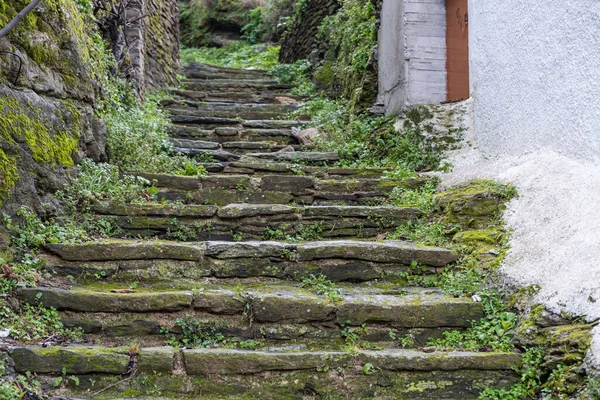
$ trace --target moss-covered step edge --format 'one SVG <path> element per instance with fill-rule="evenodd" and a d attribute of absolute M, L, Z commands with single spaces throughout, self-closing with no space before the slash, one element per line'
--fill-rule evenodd
<path fill-rule="evenodd" d="M 237 154 L 246 154 L 246 153 L 259 151 L 274 152 L 279 151 L 289 146 L 288 144 L 281 144 L 271 141 L 253 141 L 245 140 L 220 142 L 217 140 L 213 141 L 194 139 L 189 139 L 171 138 L 170 143 L 176 148 L 182 148 L 206 150 L 215 150 L 228 151 Z M 297 144 L 291 146 L 296 151 L 302 151 L 304 146 Z"/>
<path fill-rule="evenodd" d="M 177 319 L 191 318 L 199 324 L 208 336 L 221 335 L 226 338 L 239 341 L 250 340 L 258 340 L 266 346 L 283 347 L 291 343 L 293 348 L 339 350 L 348 346 L 342 334 L 343 326 L 333 322 L 321 324 L 309 323 L 259 323 L 255 321 L 251 324 L 239 315 L 222 315 L 216 320 L 214 315 L 203 311 L 184 310 L 179 312 L 165 313 L 87 313 L 68 311 L 60 311 L 60 318 L 65 327 L 73 329 L 82 328 L 88 342 L 97 344 L 114 343 L 127 345 L 132 342 L 144 343 L 144 346 L 165 344 L 166 339 L 165 334 L 176 337 L 181 333 L 181 327 L 177 324 Z M 391 348 L 410 348 L 425 347 L 429 341 L 443 338 L 445 332 L 463 330 L 457 327 L 451 328 L 444 327 L 432 328 L 398 328 L 387 325 L 369 324 L 365 330 L 358 328 L 359 340 Z M 402 343 L 393 340 L 391 335 L 400 338 L 412 338 L 413 343 Z"/>
<path fill-rule="evenodd" d="M 359 326 L 364 323 L 369 323 L 407 328 L 468 327 L 474 321 L 485 317 L 482 305 L 469 298 L 456 298 L 424 291 L 406 294 L 374 293 L 359 289 L 341 292 L 335 302 L 326 296 L 320 296 L 299 287 L 278 284 L 270 286 L 266 285 L 247 286 L 241 289 L 210 285 L 198 286 L 196 290 L 130 290 L 123 292 L 113 289 L 95 289 L 77 288 L 69 290 L 52 288 L 23 288 L 18 291 L 19 298 L 30 304 L 40 304 L 60 310 L 94 313 L 104 312 L 111 313 L 127 312 L 138 313 L 191 311 L 196 310 L 216 315 L 233 315 L 244 316 L 258 323 L 291 323 L 328 322 Z"/>
<path fill-rule="evenodd" d="M 279 91 L 281 92 L 266 92 L 262 93 L 244 92 L 235 91 L 235 89 L 217 92 L 209 90 L 205 91 L 197 91 L 182 89 L 177 89 L 169 91 L 175 99 L 186 100 L 191 100 L 209 102 L 222 102 L 237 103 L 242 102 L 246 103 L 267 104 L 279 104 L 283 102 L 295 101 L 300 102 L 302 99 L 289 92 Z"/>
<path fill-rule="evenodd" d="M 345 240 L 291 243 L 267 241 L 245 242 L 228 242 L 212 241 L 193 243 L 185 243 L 155 240 L 148 241 L 112 239 L 78 244 L 47 244 L 44 248 L 68 261 L 102 261 L 163 259 L 187 261 L 202 261 L 206 256 L 219 259 L 260 258 L 268 257 L 287 258 L 298 262 L 331 259 L 362 260 L 383 263 L 395 263 L 409 265 L 414 262 L 424 265 L 441 267 L 456 261 L 458 257 L 455 252 L 442 248 L 418 246 L 407 242 L 394 240 L 377 242 Z"/>
<path fill-rule="evenodd" d="M 147 398 L 146 395 L 177 398 L 230 399 L 304 399 L 307 392 L 317 396 L 333 396 L 337 399 L 373 398 L 382 399 L 475 399 L 485 387 L 501 388 L 509 386 L 519 380 L 515 371 L 522 362 L 519 355 L 502 353 L 459 353 L 455 352 L 427 354 L 415 351 L 399 350 L 344 352 L 274 352 L 208 349 L 175 351 L 164 347 L 133 349 L 129 348 L 73 347 L 23 347 L 10 349 L 18 373 L 34 372 L 46 394 L 79 397 L 102 390 L 102 398 Z M 58 389 L 53 386 L 56 376 L 61 376 L 64 366 L 66 375 L 79 377 L 79 385 L 70 384 L 69 379 Z"/>
<path fill-rule="evenodd" d="M 244 240 L 260 240 L 265 237 L 269 237 L 270 232 L 277 231 L 281 239 L 286 235 L 297 236 L 309 231 L 314 233 L 309 239 L 323 238 L 327 239 L 360 237 L 361 238 L 373 238 L 382 233 L 396 228 L 397 226 L 416 221 L 422 213 L 416 208 L 348 206 L 308 206 L 296 207 L 274 204 L 230 204 L 220 208 L 213 206 L 154 204 L 123 204 L 97 203 L 94 208 L 97 214 L 115 217 L 113 223 L 124 230 L 121 236 L 142 237 L 156 236 L 166 238 L 172 237 L 174 231 L 186 228 L 187 234 L 182 239 L 186 241 L 211 240 L 232 240 L 240 237 Z"/>
<path fill-rule="evenodd" d="M 185 100 L 166 100 L 161 103 L 170 111 L 174 114 L 180 114 L 180 111 L 200 111 L 204 110 L 221 111 L 231 111 L 235 112 L 250 111 L 274 112 L 282 114 L 286 114 L 299 108 L 297 104 L 259 104 L 238 102 L 234 103 L 225 102 L 221 103 L 217 102 L 208 102 Z"/>
<path fill-rule="evenodd" d="M 298 140 L 293 137 L 291 129 L 287 128 L 275 129 L 257 129 L 238 127 L 215 127 L 204 129 L 200 127 L 178 125 L 172 127 L 169 131 L 170 137 L 189 140 L 202 140 L 224 144 L 230 142 L 238 142 L 242 141 L 275 143 L 282 146 L 299 144 Z"/>
<path fill-rule="evenodd" d="M 317 368 L 327 365 L 331 368 L 348 368 L 370 364 L 377 370 L 386 371 L 454 371 L 469 370 L 492 371 L 504 370 L 508 371 L 520 367 L 521 355 L 509 353 L 438 352 L 434 353 L 425 353 L 413 350 L 401 350 L 391 349 L 378 351 L 360 350 L 352 353 L 321 351 L 312 352 L 300 351 L 281 352 L 251 351 L 231 349 L 181 349 L 183 361 L 182 366 L 188 376 L 226 375 L 246 375 L 266 372 L 310 370 L 317 372 Z M 172 373 L 176 352 L 172 347 L 141 348 L 133 350 L 125 347 L 112 348 L 71 346 L 67 347 L 53 347 L 29 346 L 9 349 L 9 356 L 14 360 L 15 370 L 21 373 L 28 371 L 32 373 L 61 375 L 65 369 L 66 374 L 124 374 L 128 372 L 130 360 L 135 357 L 138 372 Z"/>
<path fill-rule="evenodd" d="M 231 193 L 230 198 L 235 194 L 240 195 L 256 192 L 261 194 L 270 193 L 278 193 L 287 194 L 289 198 L 316 197 L 338 199 L 342 200 L 346 198 L 387 196 L 394 188 L 417 189 L 427 183 L 429 179 L 420 177 L 400 179 L 376 178 L 362 178 L 348 177 L 344 179 L 327 178 L 326 174 L 333 173 L 336 178 L 344 174 L 361 173 L 357 170 L 303 167 L 301 169 L 310 172 L 312 176 L 285 175 L 293 172 L 289 165 L 284 166 L 261 164 L 248 164 L 235 162 L 224 168 L 232 168 L 252 172 L 241 174 L 211 174 L 201 178 L 177 175 L 142 173 L 135 172 L 129 174 L 147 179 L 159 188 L 177 189 L 191 191 L 217 191 L 224 194 Z M 254 168 L 258 168 L 259 173 L 255 176 Z M 268 172 L 261 175 L 260 172 Z M 264 171 L 259 170 L 264 167 Z"/>

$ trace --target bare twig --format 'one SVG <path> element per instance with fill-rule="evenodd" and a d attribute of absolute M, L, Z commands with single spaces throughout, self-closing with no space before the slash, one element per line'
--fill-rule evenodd
<path fill-rule="evenodd" d="M 27 14 L 35 8 L 39 4 L 41 0 L 34 0 L 28 5 L 11 20 L 5 27 L 0 30 L 0 38 L 4 37 L 9 32 L 21 21 L 24 19 Z"/>

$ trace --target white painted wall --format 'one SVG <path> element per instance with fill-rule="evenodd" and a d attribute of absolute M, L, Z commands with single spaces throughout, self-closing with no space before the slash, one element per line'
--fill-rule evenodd
<path fill-rule="evenodd" d="M 546 147 L 565 155 L 587 161 L 600 162 L 600 0 L 470 0 L 469 11 L 472 92 L 474 97 L 474 113 L 477 144 L 483 152 L 489 155 L 521 155 Z"/>
<path fill-rule="evenodd" d="M 440 103 L 446 99 L 446 23 L 445 0 L 384 0 L 382 9 L 379 47 L 380 97 L 385 106 L 387 114 L 395 114 L 412 105 Z"/>

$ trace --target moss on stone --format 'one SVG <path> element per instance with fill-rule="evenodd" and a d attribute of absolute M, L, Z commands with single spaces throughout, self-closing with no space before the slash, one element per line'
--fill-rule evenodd
<path fill-rule="evenodd" d="M 54 165 L 74 166 L 72 155 L 76 149 L 80 134 L 81 125 L 80 114 L 74 106 L 62 114 L 62 121 L 58 123 L 47 116 L 42 115 L 39 109 L 28 103 L 24 105 L 15 98 L 5 97 L 0 99 L 0 137 L 10 144 L 14 145 L 18 142 L 24 141 L 32 152 L 33 159 L 38 162 Z M 69 127 L 65 120 L 67 115 L 72 122 Z"/>
<path fill-rule="evenodd" d="M 1 148 L 0 150 L 0 205 L 9 198 L 11 190 L 13 189 L 17 182 L 19 178 L 17 170 L 17 161 L 15 157 L 8 156 Z"/>

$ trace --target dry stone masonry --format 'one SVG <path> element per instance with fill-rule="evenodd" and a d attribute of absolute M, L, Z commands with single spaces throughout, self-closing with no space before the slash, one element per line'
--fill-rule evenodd
<path fill-rule="evenodd" d="M 171 139 L 181 152 L 211 156 L 216 160 L 205 165 L 211 174 L 201 178 L 140 173 L 157 184 L 158 198 L 171 201 L 158 204 L 96 204 L 96 212 L 122 228 L 121 238 L 80 244 L 48 244 L 44 250 L 47 268 L 62 283 L 34 288 L 23 288 L 17 293 L 22 302 L 57 308 L 65 325 L 85 331 L 87 345 L 11 347 L 8 352 L 17 373 L 36 373 L 46 391 L 57 396 L 85 397 L 100 390 L 105 398 L 302 399 L 312 398 L 443 399 L 475 399 L 484 387 L 505 387 L 519 380 L 513 369 L 522 362 L 519 354 L 422 351 L 427 342 L 449 330 L 463 330 L 485 315 L 482 304 L 467 298 L 448 296 L 438 289 L 400 286 L 403 274 L 435 276 L 458 259 L 453 250 L 419 246 L 407 242 L 376 240 L 381 231 L 420 218 L 420 209 L 380 206 L 394 186 L 416 188 L 427 183 L 427 178 L 385 179 L 379 169 L 360 170 L 335 167 L 336 154 L 311 152 L 295 140 L 290 129 L 302 123 L 276 119 L 295 107 L 278 104 L 278 97 L 289 97 L 289 87 L 272 81 L 266 73 L 193 65 L 185 69 L 187 89 L 174 91 L 175 100 L 168 103 L 174 123 Z M 181 336 L 189 320 L 197 321 L 195 335 L 204 339 L 205 347 L 181 343 L 178 347 L 166 346 L 165 339 Z M 321 274 L 336 285 L 328 295 L 306 285 L 306 278 Z M 64 374 L 78 378 L 79 384 L 54 389 L 52 382 Z M 371 346 L 345 344 L 341 330 L 361 336 Z M 408 335 L 415 340 L 402 347 L 395 338 Z M 294 152 L 280 153 L 281 146 L 293 146 Z"/>

